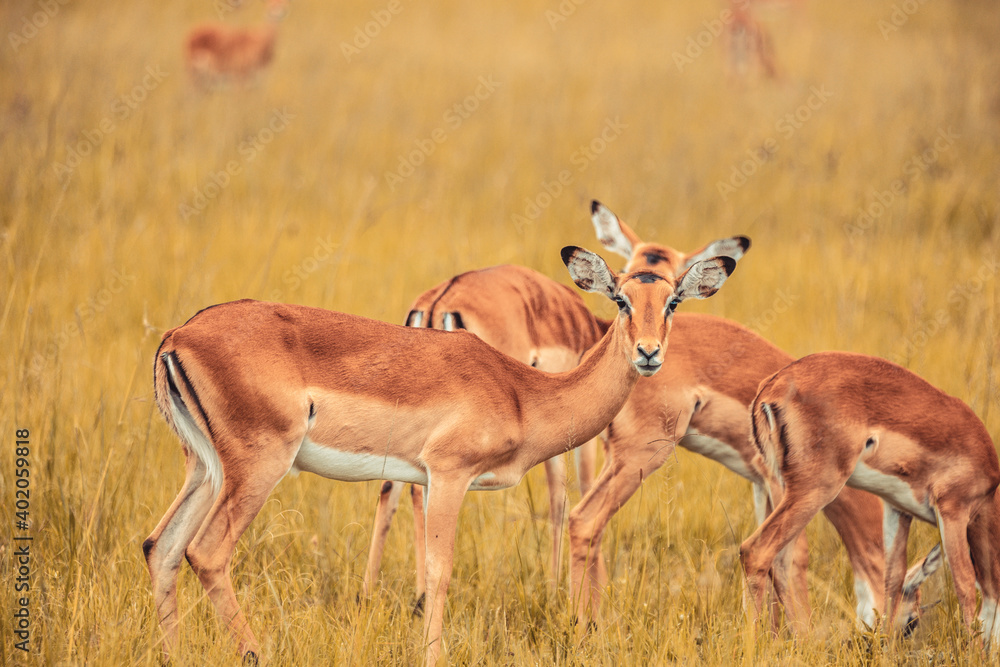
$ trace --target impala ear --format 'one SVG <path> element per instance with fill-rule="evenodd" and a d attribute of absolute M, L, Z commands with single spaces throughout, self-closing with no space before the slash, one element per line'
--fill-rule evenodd
<path fill-rule="evenodd" d="M 609 209 L 595 199 L 591 204 L 592 214 L 592 221 L 599 241 L 609 250 L 623 256 L 628 259 L 632 259 L 633 249 L 642 242 L 636 234 Z"/>
<path fill-rule="evenodd" d="M 561 252 L 562 258 L 568 269 L 571 277 L 578 287 L 586 291 L 602 294 L 612 299 L 617 291 L 616 276 L 601 257 L 590 251 L 574 246 L 565 246 Z"/>
<path fill-rule="evenodd" d="M 715 294 L 736 267 L 736 260 L 730 257 L 715 257 L 694 264 L 678 278 L 674 298 L 679 301 L 691 298 L 705 299 Z"/>
<path fill-rule="evenodd" d="M 686 269 L 697 262 L 702 261 L 719 256 L 725 256 L 730 257 L 735 260 L 741 259 L 752 243 L 749 238 L 744 236 L 733 236 L 735 237 L 717 240 L 707 245 L 703 248 L 686 256 L 684 264 L 682 268 Z"/>
<path fill-rule="evenodd" d="M 932 548 L 923 561 L 911 567 L 906 574 L 903 587 L 903 593 L 905 597 L 912 597 L 928 577 L 932 575 L 940 566 L 943 560 L 943 554 L 940 543 Z"/>

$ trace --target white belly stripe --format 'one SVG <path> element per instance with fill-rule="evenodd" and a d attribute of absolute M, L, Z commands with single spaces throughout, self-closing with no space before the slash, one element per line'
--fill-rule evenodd
<path fill-rule="evenodd" d="M 407 461 L 389 456 L 380 456 L 371 454 L 346 452 L 315 443 L 306 436 L 292 465 L 292 471 L 308 471 L 334 480 L 349 481 L 387 480 L 427 485 L 427 473 Z"/>
<path fill-rule="evenodd" d="M 917 499 L 912 488 L 905 482 L 895 476 L 880 472 L 859 461 L 856 465 L 855 469 L 848 481 L 848 485 L 856 487 L 874 493 L 903 511 L 934 525 L 938 524 L 935 513 L 926 499 L 922 502 Z"/>
<path fill-rule="evenodd" d="M 737 474 L 751 481 L 757 481 L 756 477 L 751 475 L 742 458 L 736 450 L 726 443 L 712 437 L 704 435 L 693 429 L 689 429 L 681 439 L 678 444 L 688 450 L 704 456 L 721 464 Z"/>

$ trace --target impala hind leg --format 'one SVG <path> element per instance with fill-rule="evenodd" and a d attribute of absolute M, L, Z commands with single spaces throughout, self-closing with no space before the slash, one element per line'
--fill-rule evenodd
<path fill-rule="evenodd" d="M 439 476 L 434 478 L 427 490 L 426 531 L 427 550 L 426 557 L 426 606 L 424 622 L 424 638 L 426 646 L 425 666 L 431 667 L 435 666 L 442 651 L 443 616 L 448 588 L 452 572 L 458 514 L 466 492 L 472 480 L 442 480 Z"/>
<path fill-rule="evenodd" d="M 791 487 L 787 488 L 774 511 L 740 547 L 740 556 L 746 579 L 749 610 L 755 623 L 762 613 L 764 596 L 776 557 L 797 539 L 808 523 L 820 510 L 834 498 L 842 484 L 833 487 L 813 487 L 805 493 L 797 493 Z M 793 595 L 782 599 L 778 589 L 779 598 L 785 607 L 790 626 L 797 631 L 802 627 L 804 619 Z"/>
<path fill-rule="evenodd" d="M 206 476 L 207 466 L 193 453 L 186 451 L 186 477 L 182 489 L 150 536 L 143 542 L 143 549 L 152 584 L 154 602 L 159 622 L 164 634 L 164 654 L 166 658 L 177 645 L 179 636 L 179 624 L 176 587 L 178 573 L 188 546 L 193 539 L 209 511 L 216 494 Z"/>
<path fill-rule="evenodd" d="M 259 646 L 238 603 L 233 589 L 230 571 L 232 557 L 237 542 L 263 506 L 268 496 L 289 469 L 294 458 L 295 447 L 290 442 L 280 448 L 280 454 L 267 455 L 269 447 L 260 445 L 261 456 L 244 466 L 225 470 L 222 488 L 206 519 L 186 552 L 187 560 L 198 577 L 213 604 L 232 632 L 244 661 L 256 664 Z M 301 442 L 301 436 L 293 440 L 296 444 Z"/>
<path fill-rule="evenodd" d="M 789 600 L 806 618 L 806 623 L 812 611 L 809 604 L 807 579 L 809 556 L 807 533 L 803 530 L 794 543 L 781 552 L 774 562 L 771 579 L 775 595 L 771 597 L 772 629 L 776 634 L 779 629 L 780 613 L 780 600 Z M 757 482 L 753 484 L 753 496 L 758 526 L 762 523 L 773 509 L 765 484 Z M 778 487 L 775 492 L 781 492 Z"/>
<path fill-rule="evenodd" d="M 892 629 L 895 624 L 895 620 L 903 595 L 903 586 L 907 571 L 907 547 L 908 537 L 912 521 L 912 516 L 901 512 L 890 504 L 885 503 L 884 508 L 883 531 L 885 550 L 885 608 L 887 628 Z"/>
<path fill-rule="evenodd" d="M 557 588 L 560 582 L 564 527 L 566 521 L 567 473 L 564 458 L 560 455 L 544 461 L 549 497 L 549 514 L 552 543 L 551 561 L 552 585 Z"/>
<path fill-rule="evenodd" d="M 378 504 L 375 515 L 368 559 L 363 583 L 362 596 L 369 597 L 372 593 L 378 578 L 385 545 L 392 521 L 398 507 L 404 484 L 400 482 L 384 481 L 381 486 Z"/>

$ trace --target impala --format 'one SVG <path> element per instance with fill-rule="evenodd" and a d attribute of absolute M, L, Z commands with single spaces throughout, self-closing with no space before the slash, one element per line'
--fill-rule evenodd
<path fill-rule="evenodd" d="M 766 579 L 776 558 L 787 559 L 786 546 L 800 534 L 810 518 L 834 499 L 845 485 L 878 494 L 884 501 L 887 618 L 892 621 L 902 594 L 908 534 L 913 517 L 938 526 L 965 624 L 971 628 L 976 616 L 976 586 L 983 594 L 979 616 L 986 644 L 994 648 L 1000 640 L 1000 552 L 996 546 L 1000 528 L 1000 463 L 993 443 L 983 423 L 965 403 L 942 392 L 908 370 L 878 357 L 830 351 L 804 357 L 764 380 L 751 408 L 753 439 L 775 509 L 740 548 L 754 617 L 760 616 Z M 785 611 L 792 617 L 802 611 L 793 607 Z"/>
<path fill-rule="evenodd" d="M 252 28 L 240 28 L 219 24 L 210 24 L 199 26 L 191 30 L 185 42 L 185 58 L 190 75 L 197 85 L 205 87 L 235 79 L 244 82 L 267 66 L 273 59 L 278 23 L 287 13 L 287 0 L 268 0 L 268 22 L 264 25 Z"/>
<path fill-rule="evenodd" d="M 757 520 L 762 522 L 768 510 L 764 476 L 755 467 L 756 448 L 751 443 L 747 412 L 761 381 L 793 361 L 792 357 L 748 329 L 729 320 L 702 314 L 679 313 L 675 317 L 663 368 L 655 377 L 640 381 L 623 408 L 607 429 L 605 465 L 587 494 L 571 512 L 569 520 L 572 588 L 581 628 L 597 612 L 607 579 L 600 546 L 608 522 L 642 484 L 670 458 L 676 444 L 724 465 L 753 484 Z M 846 489 L 825 508 L 826 515 L 841 536 L 854 571 L 857 619 L 871 627 L 883 605 L 884 564 L 881 503 L 874 495 L 854 489 Z M 671 272 L 683 269 L 683 263 L 671 248 L 641 241 L 637 234 L 606 207 L 595 205 L 594 227 L 600 241 L 607 248 L 630 259 L 625 271 L 648 270 Z M 803 535 L 794 561 L 775 574 L 779 594 L 807 604 L 806 572 L 807 550 Z M 913 569 L 908 580 L 906 625 L 912 627 L 919 612 L 919 585 L 941 563 L 934 553 Z M 719 255 L 749 248 L 749 239 L 737 237 L 708 246 Z"/>
<path fill-rule="evenodd" d="M 567 287 L 535 271 L 524 267 L 505 265 L 461 274 L 431 289 L 416 298 L 406 318 L 407 326 L 450 330 L 463 329 L 474 333 L 501 352 L 538 369 L 553 372 L 567 371 L 577 365 L 582 354 L 599 340 L 609 324 L 596 319 L 579 296 Z M 402 492 L 402 483 L 388 481 L 382 485 L 363 586 L 364 595 L 370 595 L 379 571 L 387 535 Z M 549 508 L 552 536 L 551 570 L 554 582 L 559 582 L 566 497 L 566 472 L 562 458 L 556 457 L 545 462 L 550 502 Z M 661 245 L 660 249 L 673 277 L 700 260 L 722 255 L 738 260 L 749 246 L 749 239 L 739 237 L 717 241 L 689 255 Z M 417 589 L 416 613 L 421 611 L 424 599 L 422 489 L 411 485 L 411 496 L 414 507 Z M 596 460 L 595 439 L 576 449 L 581 495 L 585 495 L 594 476 Z M 590 208 L 595 226 L 611 212 L 595 200 Z"/>
<path fill-rule="evenodd" d="M 418 296 L 407 315 L 406 326 L 419 328 L 469 331 L 504 354 L 542 371 L 565 372 L 576 366 L 584 352 L 596 344 L 604 333 L 580 296 L 569 288 L 525 267 L 505 265 L 469 272 L 456 276 Z M 402 492 L 403 483 L 386 481 L 381 488 L 363 587 L 364 595 L 370 595 L 377 579 L 388 532 Z M 549 493 L 549 512 L 552 534 L 551 564 L 554 582 L 559 581 L 566 498 L 566 469 L 561 455 L 544 461 Z M 422 612 L 425 590 L 424 565 L 423 492 L 419 485 L 410 485 L 414 510 L 417 587 L 416 613 Z M 594 439 L 576 449 L 581 490 L 593 479 L 596 454 Z"/>
<path fill-rule="evenodd" d="M 603 430 L 622 406 L 640 376 L 654 375 L 661 367 L 675 307 L 686 298 L 707 298 L 718 290 L 735 267 L 733 259 L 721 256 L 697 263 L 676 279 L 645 271 L 617 275 L 597 254 L 567 246 L 561 255 L 578 287 L 604 295 L 618 303 L 619 313 L 602 338 L 571 372 L 547 374 L 505 356 L 472 334 L 403 327 L 314 308 L 245 300 L 206 308 L 182 326 L 166 332 L 155 359 L 154 386 L 157 405 L 184 445 L 187 475 L 182 490 L 143 546 L 167 652 L 178 642 L 176 577 L 185 556 L 246 658 L 255 661 L 260 648 L 235 597 L 229 572 L 235 545 L 278 482 L 293 468 L 344 481 L 389 480 L 427 485 L 425 517 L 427 609 L 423 620 L 427 664 L 435 664 L 441 652 L 442 617 L 452 568 L 457 516 L 467 490 L 513 487 L 531 467 L 586 442 Z"/>

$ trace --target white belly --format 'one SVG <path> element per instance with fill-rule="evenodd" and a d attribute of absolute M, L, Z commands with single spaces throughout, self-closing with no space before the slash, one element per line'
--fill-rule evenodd
<path fill-rule="evenodd" d="M 307 471 L 331 479 L 346 481 L 388 480 L 426 485 L 428 477 L 425 471 L 406 461 L 389 456 L 347 452 L 313 442 L 307 437 L 303 441 L 297 456 L 292 465 L 292 471 Z"/>
<path fill-rule="evenodd" d="M 678 444 L 684 448 L 713 460 L 721 464 L 737 474 L 753 482 L 759 481 L 756 476 L 752 475 L 743 460 L 738 451 L 726 443 L 712 437 L 703 435 L 690 428 Z"/>
<path fill-rule="evenodd" d="M 847 483 L 848 485 L 865 490 L 877 495 L 900 510 L 908 513 L 933 525 L 937 524 L 935 514 L 927 499 L 919 500 L 911 486 L 896 476 L 883 473 L 870 467 L 859 461 Z"/>
<path fill-rule="evenodd" d="M 517 484 L 519 480 L 512 481 L 499 476 L 493 472 L 487 472 L 476 478 L 470 486 L 470 490 L 496 490 L 509 488 Z"/>

